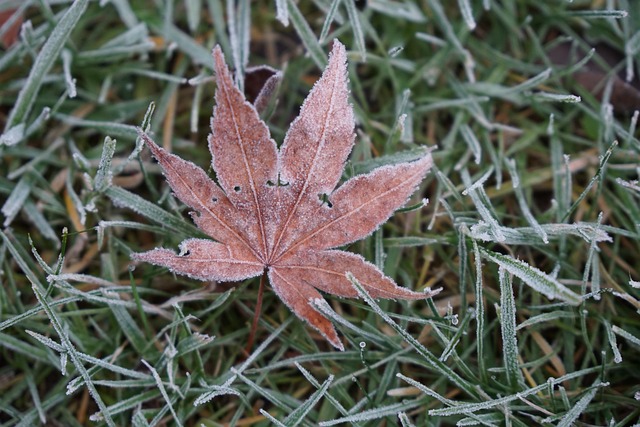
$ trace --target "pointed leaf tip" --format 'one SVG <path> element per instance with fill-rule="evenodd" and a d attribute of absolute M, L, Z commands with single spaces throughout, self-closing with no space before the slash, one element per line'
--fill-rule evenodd
<path fill-rule="evenodd" d="M 329 61 L 330 63 L 333 59 L 337 60 L 343 58 L 346 63 L 346 48 L 344 44 L 342 44 L 337 38 L 333 40 L 333 44 L 332 49 L 329 55 Z"/>
<path fill-rule="evenodd" d="M 235 87 L 230 71 L 226 62 L 224 54 L 221 48 L 217 44 L 213 51 L 214 67 L 215 75 L 215 79 L 219 90 L 220 86 L 227 85 Z"/>

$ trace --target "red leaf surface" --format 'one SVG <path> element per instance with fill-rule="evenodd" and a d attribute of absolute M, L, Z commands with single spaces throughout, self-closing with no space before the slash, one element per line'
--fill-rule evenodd
<path fill-rule="evenodd" d="M 132 255 L 134 259 L 166 267 L 176 273 L 202 280 L 236 281 L 258 276 L 266 270 L 273 290 L 295 314 L 315 328 L 336 348 L 343 350 L 343 346 L 331 322 L 313 306 L 314 300 L 322 298 L 318 290 L 343 297 L 353 298 L 358 296 L 345 274 L 350 271 L 374 298 L 422 299 L 432 296 L 436 292 L 416 292 L 398 286 L 375 266 L 356 254 L 333 249 L 368 236 L 390 217 L 394 211 L 405 204 L 431 167 L 432 160 L 428 151 L 417 161 L 381 167 L 365 175 L 356 176 L 336 188 L 355 139 L 353 111 L 348 99 L 348 84 L 345 47 L 335 40 L 327 68 L 306 99 L 299 115 L 292 124 L 279 151 L 254 107 L 235 86 L 219 46 L 214 51 L 217 90 L 209 146 L 220 187 L 199 167 L 161 149 L 145 133 L 141 135 L 162 168 L 169 184 L 178 198 L 196 211 L 191 214 L 198 227 L 215 240 L 189 239 L 181 244 L 180 253 L 160 248 Z"/>

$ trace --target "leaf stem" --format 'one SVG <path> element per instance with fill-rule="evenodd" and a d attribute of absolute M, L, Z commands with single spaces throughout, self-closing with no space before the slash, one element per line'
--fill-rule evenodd
<path fill-rule="evenodd" d="M 260 316 L 263 298 L 265 283 L 267 276 L 267 270 L 265 269 L 261 277 L 260 282 L 254 315 L 251 328 L 250 333 L 245 351 L 246 353 L 250 353 L 252 348 Z"/>

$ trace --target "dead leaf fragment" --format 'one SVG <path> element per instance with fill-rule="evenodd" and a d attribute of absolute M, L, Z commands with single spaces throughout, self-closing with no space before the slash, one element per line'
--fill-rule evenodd
<path fill-rule="evenodd" d="M 609 101 L 616 110 L 630 112 L 637 110 L 640 106 L 640 81 L 636 75 L 631 81 L 626 81 L 624 67 L 619 66 L 625 59 L 622 53 L 609 45 L 604 43 L 596 43 L 593 47 L 595 51 L 595 55 L 580 68 L 571 75 L 572 79 L 594 95 L 598 100 L 602 101 L 607 83 L 611 79 L 611 92 Z M 583 48 L 570 42 L 564 42 L 556 45 L 548 52 L 549 58 L 554 65 L 568 67 L 589 53 Z M 621 69 L 616 73 L 611 71 L 616 69 Z M 596 60 L 596 54 L 600 60 Z"/>
<path fill-rule="evenodd" d="M 311 304 L 322 297 L 318 290 L 344 297 L 358 297 L 345 275 L 350 271 L 374 298 L 424 299 L 436 293 L 415 292 L 398 286 L 378 269 L 359 255 L 333 249 L 369 235 L 390 217 L 396 209 L 405 204 L 431 167 L 432 159 L 427 151 L 416 161 L 381 167 L 367 174 L 354 177 L 336 189 L 355 139 L 353 111 L 348 99 L 345 47 L 336 40 L 329 61 L 329 65 L 304 102 L 299 116 L 292 124 L 279 150 L 256 109 L 234 85 L 220 48 L 214 50 L 217 90 L 209 146 L 220 187 L 201 168 L 161 149 L 145 133 L 141 135 L 164 171 L 166 179 L 178 198 L 196 211 L 192 214 L 195 224 L 215 240 L 189 239 L 181 244 L 180 253 L 160 248 L 133 255 L 133 259 L 167 267 L 174 272 L 202 280 L 238 281 L 261 275 L 266 270 L 273 290 L 295 314 L 315 328 L 336 348 L 343 350 L 343 346 L 331 322 Z"/>

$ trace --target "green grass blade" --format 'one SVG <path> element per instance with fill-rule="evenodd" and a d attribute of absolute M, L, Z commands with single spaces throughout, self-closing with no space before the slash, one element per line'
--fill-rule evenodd
<path fill-rule="evenodd" d="M 287 0 L 290 19 L 293 26 L 314 62 L 320 69 L 324 69 L 327 63 L 327 58 L 313 31 L 293 0 Z"/>
<path fill-rule="evenodd" d="M 508 381 L 510 388 L 514 391 L 521 388 L 524 384 L 524 379 L 519 367 L 518 356 L 518 346 L 516 334 L 516 303 L 510 276 L 504 268 L 500 266 L 499 271 L 500 297 L 500 316 L 501 332 L 503 348 L 503 359 Z"/>
<path fill-rule="evenodd" d="M 36 297 L 49 318 L 54 329 L 60 338 L 62 344 L 65 348 L 75 367 L 82 377 L 92 398 L 100 410 L 102 419 L 111 427 L 116 425 L 107 412 L 107 408 L 92 382 L 90 377 L 78 356 L 74 346 L 65 332 L 63 326 L 54 310 L 50 307 L 44 295 L 40 291 L 34 283 L 32 288 Z"/>
<path fill-rule="evenodd" d="M 167 227 L 184 235 L 197 236 L 203 235 L 199 230 L 185 221 L 169 213 L 163 209 L 137 195 L 119 187 L 112 186 L 106 189 L 105 193 L 117 206 L 126 207 L 165 227 Z"/>
<path fill-rule="evenodd" d="M 302 423 L 309 412 L 318 402 L 324 396 L 332 382 L 333 382 L 334 376 L 330 376 L 322 384 L 308 399 L 299 406 L 284 420 L 283 424 L 288 427 L 294 427 Z"/>
<path fill-rule="evenodd" d="M 5 124 L 5 132 L 17 125 L 24 122 L 32 108 L 38 93 L 45 77 L 62 51 L 67 40 L 86 9 L 89 0 L 76 0 L 67 10 L 51 32 L 31 68 L 31 72 L 22 88 Z"/>
<path fill-rule="evenodd" d="M 347 273 L 348 278 L 360 296 L 379 316 L 411 345 L 425 360 L 432 368 L 460 387 L 468 394 L 472 396 L 476 396 L 476 391 L 472 385 L 461 377 L 448 366 L 441 361 L 435 356 L 425 347 L 403 329 L 386 314 L 360 284 L 351 273 Z"/>
<path fill-rule="evenodd" d="M 516 259 L 509 256 L 490 251 L 480 247 L 480 252 L 484 258 L 491 261 L 522 280 L 526 284 L 538 292 L 544 295 L 551 300 L 557 298 L 566 303 L 572 305 L 577 305 L 581 303 L 581 297 L 560 283 L 559 281 L 535 267 L 529 265 L 522 261 Z"/>

